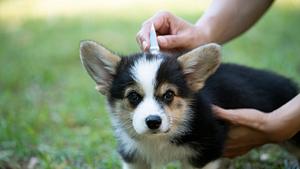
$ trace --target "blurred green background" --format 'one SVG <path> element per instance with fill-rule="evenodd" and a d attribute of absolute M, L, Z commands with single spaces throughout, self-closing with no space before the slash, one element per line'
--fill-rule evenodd
<path fill-rule="evenodd" d="M 105 110 L 105 99 L 95 91 L 93 81 L 88 77 L 79 60 L 79 41 L 86 39 L 93 39 L 121 54 L 127 54 L 140 51 L 135 41 L 135 36 L 143 21 L 151 16 L 158 10 L 167 10 L 193 23 L 201 16 L 209 1 L 193 0 L 169 0 L 163 1 L 155 0 L 151 1 L 139 0 L 115 0 L 109 1 L 95 0 L 0 0 L 0 168 L 90 168 L 111 169 L 120 168 L 119 158 L 115 150 L 115 143 L 108 114 Z M 224 62 L 232 62 L 270 70 L 277 72 L 293 79 L 300 84 L 300 2 L 296 0 L 278 0 L 263 18 L 249 31 L 239 38 L 225 45 L 223 49 Z M 293 157 L 277 146 L 266 146 L 261 149 L 254 150 L 247 155 L 236 159 L 231 164 L 230 168 L 289 168 L 294 161 Z M 168 167 L 176 169 L 176 164 Z"/>

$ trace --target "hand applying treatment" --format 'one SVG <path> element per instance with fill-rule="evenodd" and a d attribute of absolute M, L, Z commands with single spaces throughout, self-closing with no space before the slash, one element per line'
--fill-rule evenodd
<path fill-rule="evenodd" d="M 157 37 L 154 25 L 152 23 L 150 33 L 150 47 L 149 52 L 154 55 L 157 55 L 159 53 L 160 49 L 157 41 Z"/>

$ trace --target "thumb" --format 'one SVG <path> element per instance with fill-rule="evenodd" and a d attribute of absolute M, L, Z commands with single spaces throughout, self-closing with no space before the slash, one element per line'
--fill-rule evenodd
<path fill-rule="evenodd" d="M 183 38 L 177 35 L 165 35 L 163 36 L 158 36 L 158 41 L 159 45 L 161 48 L 170 49 L 181 47 L 185 47 L 183 45 Z"/>
<path fill-rule="evenodd" d="M 213 106 L 212 109 L 214 113 L 217 117 L 219 117 L 236 125 L 244 126 L 259 130 L 262 126 L 264 121 L 265 113 L 259 111 L 254 109 L 224 109 L 220 107 L 216 106 Z"/>
<path fill-rule="evenodd" d="M 240 123 L 237 122 L 240 121 L 236 118 L 239 118 L 235 115 L 237 114 L 228 109 L 224 109 L 215 105 L 213 105 L 212 108 L 213 113 L 219 118 L 220 118 L 229 122 L 236 125 Z"/>

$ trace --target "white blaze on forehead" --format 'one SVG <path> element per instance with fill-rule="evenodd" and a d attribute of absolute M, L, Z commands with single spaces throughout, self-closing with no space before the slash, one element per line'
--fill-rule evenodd
<path fill-rule="evenodd" d="M 156 77 L 157 73 L 162 61 L 162 59 L 152 58 L 154 59 L 147 60 L 145 56 L 143 56 L 143 57 L 136 61 L 132 68 L 130 70 L 134 80 L 139 84 L 144 92 L 143 100 L 142 101 L 133 112 L 133 126 L 137 133 L 140 134 L 146 133 L 149 130 L 145 122 L 145 120 L 148 116 L 153 115 L 157 115 L 161 117 L 162 123 L 159 130 L 163 132 L 167 131 L 169 126 L 168 119 L 164 111 L 159 104 L 155 99 L 154 94 L 155 93 L 154 89 L 156 81 Z"/>
<path fill-rule="evenodd" d="M 153 95 L 154 93 L 155 80 L 157 72 L 159 68 L 162 61 L 162 59 L 158 59 L 154 58 L 154 59 L 147 60 L 145 56 L 143 56 L 143 57 L 136 61 L 131 69 L 131 72 L 135 81 L 139 83 L 143 89 L 145 93 L 145 95 Z"/>

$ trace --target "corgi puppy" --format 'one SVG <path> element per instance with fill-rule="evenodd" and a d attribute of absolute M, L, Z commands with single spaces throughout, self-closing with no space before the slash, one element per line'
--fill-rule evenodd
<path fill-rule="evenodd" d="M 82 41 L 80 47 L 80 54 L 82 63 L 90 76 L 96 83 L 96 89 L 107 98 L 107 103 L 118 144 L 118 150 L 123 162 L 123 169 L 157 169 L 173 161 L 180 161 L 183 169 L 190 169 L 201 168 L 207 165 L 216 166 L 209 163 L 221 157 L 227 134 L 228 126 L 225 122 L 214 117 L 211 108 L 212 104 L 227 108 L 254 108 L 265 112 L 269 112 L 279 107 L 298 94 L 297 88 L 290 80 L 269 72 L 231 64 L 221 64 L 221 47 L 216 44 L 206 44 L 180 56 L 170 56 L 162 53 L 155 55 L 148 53 L 140 53 L 129 56 L 119 56 L 93 41 Z"/>

